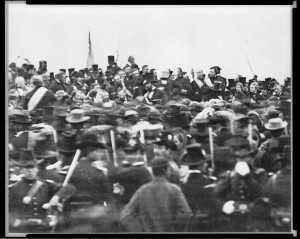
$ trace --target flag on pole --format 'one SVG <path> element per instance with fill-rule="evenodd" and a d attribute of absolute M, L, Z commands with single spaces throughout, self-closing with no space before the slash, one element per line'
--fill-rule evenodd
<path fill-rule="evenodd" d="M 87 67 L 90 68 L 91 68 L 91 67 L 94 63 L 94 59 L 92 49 L 90 34 L 90 31 L 89 33 L 89 49 L 87 61 Z"/>

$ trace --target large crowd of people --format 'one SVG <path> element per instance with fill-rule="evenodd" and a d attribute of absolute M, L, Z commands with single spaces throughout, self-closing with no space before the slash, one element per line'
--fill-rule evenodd
<path fill-rule="evenodd" d="M 221 69 L 218 65 L 210 68 L 207 75 L 203 68 L 188 73 L 179 68 L 173 71 L 165 69 L 159 78 L 155 68 L 150 69 L 148 65 L 138 66 L 133 56 L 129 56 L 128 63 L 123 68 L 118 66 L 113 56 L 108 56 L 108 65 L 105 72 L 95 64 L 88 68 L 79 69 L 59 69 L 56 73 L 47 71 L 47 61 L 40 61 L 37 68 L 30 64 L 17 65 L 13 61 L 9 66 L 8 144 L 9 190 L 8 200 L 9 210 L 9 233 L 89 233 L 148 232 L 288 232 L 292 231 L 291 197 L 291 78 L 287 77 L 282 85 L 272 77 L 259 81 L 256 76 L 248 80 L 240 75 L 232 80 L 221 77 Z"/>

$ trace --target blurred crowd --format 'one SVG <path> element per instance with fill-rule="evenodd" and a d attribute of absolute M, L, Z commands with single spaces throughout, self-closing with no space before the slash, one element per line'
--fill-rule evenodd
<path fill-rule="evenodd" d="M 159 78 L 155 68 L 149 69 L 149 65 L 138 66 L 133 56 L 128 57 L 128 63 L 122 68 L 118 66 L 113 56 L 108 56 L 108 65 L 104 73 L 96 64 L 78 71 L 73 68 L 47 73 L 47 61 L 40 61 L 38 69 L 29 63 L 18 66 L 13 62 L 9 65 L 8 136 L 9 200 L 9 233 L 76 233 L 161 232 L 288 232 L 292 231 L 291 197 L 291 78 L 287 77 L 282 84 L 270 77 L 260 82 L 256 76 L 249 80 L 239 75 L 233 79 L 223 78 L 220 66 L 212 66 L 206 75 L 203 68 L 188 73 L 179 68 L 174 71 L 165 69 Z"/>

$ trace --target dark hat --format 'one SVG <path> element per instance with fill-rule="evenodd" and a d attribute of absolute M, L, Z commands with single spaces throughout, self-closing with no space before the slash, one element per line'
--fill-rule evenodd
<path fill-rule="evenodd" d="M 110 94 L 113 93 L 117 93 L 117 87 L 113 86 L 111 86 L 107 88 L 107 92 Z"/>
<path fill-rule="evenodd" d="M 46 141 L 48 141 L 47 137 L 40 136 L 35 138 L 35 144 L 33 148 L 33 153 L 36 159 L 37 158 L 51 158 L 56 156 L 56 153 L 57 152 L 48 150 L 49 143 Z"/>
<path fill-rule="evenodd" d="M 65 116 L 65 117 L 69 115 L 68 110 L 68 106 L 66 105 L 58 105 L 54 107 L 53 117 L 54 116 Z"/>
<path fill-rule="evenodd" d="M 145 79 L 147 83 L 150 83 L 157 82 L 157 80 L 154 73 L 146 73 L 145 75 Z"/>
<path fill-rule="evenodd" d="M 111 63 L 115 63 L 115 59 L 114 56 L 110 56 L 112 55 L 108 56 L 108 62 Z"/>
<path fill-rule="evenodd" d="M 154 142 L 153 143 L 157 145 L 164 145 L 168 150 L 168 148 L 172 150 L 177 150 L 177 147 L 173 140 L 174 137 L 171 131 L 169 130 L 162 130 L 164 131 L 159 132 L 157 137 L 156 137 Z"/>
<path fill-rule="evenodd" d="M 222 86 L 222 82 L 220 81 L 215 81 L 214 80 L 213 85 L 214 86 L 210 87 L 211 90 L 216 91 L 222 91 L 221 84 Z"/>
<path fill-rule="evenodd" d="M 79 136 L 76 143 L 77 148 L 81 149 L 85 149 L 86 147 L 101 148 L 105 148 L 103 144 L 99 142 L 98 143 L 98 139 L 97 135 L 89 132 L 86 132 Z"/>
<path fill-rule="evenodd" d="M 98 73 L 98 65 L 97 64 L 93 64 L 92 67 L 92 72 L 94 72 Z"/>
<path fill-rule="evenodd" d="M 85 74 L 85 70 L 83 69 L 82 69 L 78 71 L 82 73 L 83 76 Z M 77 73 L 76 76 L 74 77 L 77 77 Z"/>
<path fill-rule="evenodd" d="M 262 83 L 262 89 L 264 90 L 268 90 L 268 82 L 264 81 Z"/>
<path fill-rule="evenodd" d="M 265 82 L 269 83 L 271 81 L 271 77 L 267 77 L 269 78 L 265 78 Z"/>
<path fill-rule="evenodd" d="M 190 103 L 188 110 L 190 111 L 203 112 L 201 111 L 205 108 L 200 104 L 198 103 L 192 103 L 191 105 Z"/>
<path fill-rule="evenodd" d="M 186 148 L 187 152 L 186 157 L 183 157 L 182 163 L 183 165 L 194 166 L 201 164 L 206 158 L 205 156 L 205 152 L 203 149 L 201 144 L 199 143 L 192 143 L 194 144 L 187 145 Z"/>
<path fill-rule="evenodd" d="M 74 75 L 74 77 L 78 77 L 83 78 L 84 77 L 84 73 L 81 71 L 80 71 L 75 74 L 77 75 Z"/>
<path fill-rule="evenodd" d="M 105 76 L 112 76 L 113 75 L 113 71 L 112 70 L 108 70 L 105 72 Z"/>
<path fill-rule="evenodd" d="M 44 107 L 43 108 L 43 114 L 44 118 L 46 116 L 53 116 L 54 110 L 55 107 L 53 106 L 46 106 Z"/>
<path fill-rule="evenodd" d="M 55 77 L 54 76 L 54 72 L 50 72 L 49 75 L 50 79 L 54 79 Z"/>
<path fill-rule="evenodd" d="M 232 88 L 230 87 L 235 87 L 236 85 L 236 83 L 234 79 L 228 79 L 228 89 Z"/>
<path fill-rule="evenodd" d="M 244 87 L 246 83 L 246 77 L 239 76 L 239 82 L 243 84 Z"/>
<path fill-rule="evenodd" d="M 62 72 L 55 74 L 55 78 L 57 79 L 63 77 L 64 77 Z"/>
<path fill-rule="evenodd" d="M 229 147 L 218 147 L 214 149 L 214 156 L 215 168 L 215 172 L 223 172 L 228 170 L 232 170 L 236 163 L 236 158 L 232 157 L 231 151 Z"/>
<path fill-rule="evenodd" d="M 88 74 L 89 73 L 88 68 L 85 68 L 83 69 L 85 74 Z"/>
<path fill-rule="evenodd" d="M 168 160 L 165 158 L 160 156 L 158 157 L 154 157 L 156 158 L 152 159 L 150 163 L 149 163 L 152 168 L 167 168 L 168 166 Z"/>
<path fill-rule="evenodd" d="M 236 150 L 245 149 L 249 151 L 247 152 L 251 152 L 251 150 L 249 142 L 246 137 L 245 137 L 238 135 L 233 135 L 230 139 L 226 140 L 223 145 L 229 147 L 233 150 L 236 151 Z"/>
<path fill-rule="evenodd" d="M 34 65 L 30 64 L 27 69 L 29 70 L 34 69 Z"/>
<path fill-rule="evenodd" d="M 33 75 L 33 74 L 26 72 L 25 71 L 23 77 L 26 81 L 26 79 L 30 79 Z"/>
<path fill-rule="evenodd" d="M 53 128 L 58 131 L 65 131 L 69 129 L 69 127 L 67 127 L 67 123 L 65 119 L 67 117 L 65 116 L 57 115 L 59 116 L 55 116 L 53 121 L 52 124 Z"/>
<path fill-rule="evenodd" d="M 30 120 L 29 117 L 29 116 L 25 114 L 23 114 L 19 113 L 21 114 L 16 114 L 14 115 L 14 119 L 10 121 L 14 123 L 25 124 L 31 124 L 32 122 L 31 118 Z"/>
<path fill-rule="evenodd" d="M 59 69 L 60 72 L 62 72 L 66 73 L 66 69 Z"/>
<path fill-rule="evenodd" d="M 217 75 L 218 74 L 219 74 L 222 69 L 218 66 L 214 66 L 209 69 L 214 69 Z"/>
<path fill-rule="evenodd" d="M 74 68 L 70 68 L 68 69 L 69 75 L 70 77 L 72 73 L 73 72 L 76 70 Z"/>
<path fill-rule="evenodd" d="M 252 79 L 250 79 L 248 83 L 249 87 L 251 84 L 252 83 L 255 81 Z"/>
<path fill-rule="evenodd" d="M 195 118 L 192 122 L 192 128 L 190 130 L 190 134 L 196 136 L 208 136 L 209 134 L 208 128 L 209 126 L 209 121 L 206 119 L 200 119 Z"/>
<path fill-rule="evenodd" d="M 158 104 L 161 104 L 161 99 L 154 99 L 149 101 L 153 103 L 153 107 L 154 106 Z"/>
<path fill-rule="evenodd" d="M 71 153 L 76 151 L 76 144 L 75 146 L 76 140 L 76 136 L 77 136 L 75 132 L 67 131 L 66 131 L 62 133 L 58 139 L 58 141 L 57 145 L 60 152 L 62 152 Z"/>
<path fill-rule="evenodd" d="M 35 159 L 34 159 L 32 150 L 22 149 L 24 148 L 20 149 L 20 155 L 19 160 L 15 162 L 15 166 L 16 165 L 20 167 L 33 167 L 37 166 Z"/>

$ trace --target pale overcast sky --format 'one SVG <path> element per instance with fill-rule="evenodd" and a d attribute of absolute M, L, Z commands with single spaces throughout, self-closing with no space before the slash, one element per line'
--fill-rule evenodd
<path fill-rule="evenodd" d="M 227 78 L 233 78 L 240 74 L 249 78 L 253 76 L 246 60 L 247 55 L 254 73 L 258 75 L 259 81 L 270 76 L 282 82 L 284 78 L 292 74 L 291 56 L 292 52 L 292 6 L 206 6 L 202 5 L 194 6 L 110 6 L 92 5 L 83 6 L 27 5 L 23 3 L 12 3 L 7 2 L 8 6 L 7 16 L 8 36 L 8 62 L 15 61 L 19 66 L 22 62 L 16 56 L 22 56 L 28 59 L 37 67 L 40 60 L 46 60 L 48 64 L 48 71 L 58 72 L 60 68 L 74 68 L 78 70 L 86 67 L 88 51 L 88 32 L 90 31 L 95 62 L 105 71 L 107 64 L 107 55 L 115 55 L 119 46 L 119 56 L 118 65 L 122 67 L 126 64 L 129 55 L 134 55 L 139 66 L 146 64 L 151 68 L 156 68 L 159 75 L 162 68 L 170 68 L 174 70 L 179 67 L 188 72 L 201 68 L 207 74 L 211 66 L 219 65 L 222 69 L 221 74 Z"/>

